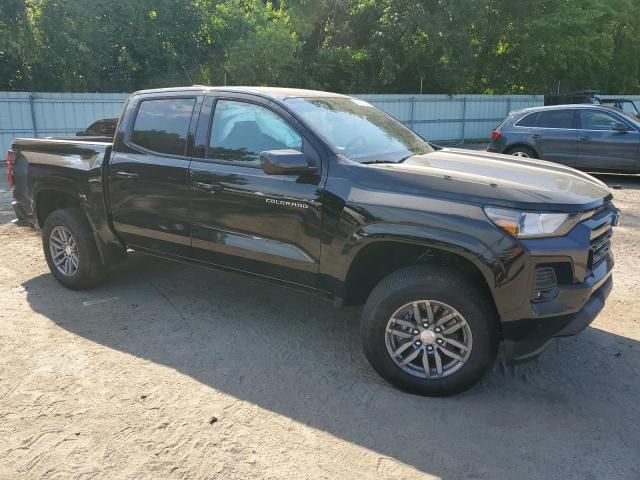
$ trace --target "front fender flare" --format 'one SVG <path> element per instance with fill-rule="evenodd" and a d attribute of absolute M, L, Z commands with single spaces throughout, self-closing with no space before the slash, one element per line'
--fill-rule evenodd
<path fill-rule="evenodd" d="M 384 242 L 396 242 L 444 251 L 460 256 L 469 261 L 480 271 L 491 289 L 506 272 L 502 259 L 490 247 L 477 239 L 461 233 L 422 227 L 417 225 L 378 224 L 367 225 L 355 232 L 350 241 L 345 244 L 343 251 L 351 260 L 345 267 L 341 280 L 346 281 L 349 270 L 359 253 L 367 247 L 375 243 Z"/>

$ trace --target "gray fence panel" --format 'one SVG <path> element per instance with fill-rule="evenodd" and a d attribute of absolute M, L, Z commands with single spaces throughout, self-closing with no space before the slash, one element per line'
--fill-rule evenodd
<path fill-rule="evenodd" d="M 92 94 L 8 92 L 0 92 L 0 153 L 0 158 L 4 158 L 4 152 L 9 149 L 14 138 L 25 137 L 68 136 L 85 129 L 97 119 L 118 117 L 127 94 L 123 93 Z"/>

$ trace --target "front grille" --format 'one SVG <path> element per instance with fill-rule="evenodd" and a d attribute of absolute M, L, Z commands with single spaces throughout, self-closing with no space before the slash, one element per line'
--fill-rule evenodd
<path fill-rule="evenodd" d="M 590 252 L 587 266 L 589 270 L 593 270 L 607 258 L 610 250 L 610 239 L 612 235 L 612 223 L 614 212 L 610 204 L 605 204 L 596 210 L 591 218 L 588 220 L 591 227 L 590 242 Z"/>

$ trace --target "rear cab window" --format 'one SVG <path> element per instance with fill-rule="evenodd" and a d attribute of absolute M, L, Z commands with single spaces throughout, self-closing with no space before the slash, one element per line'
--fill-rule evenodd
<path fill-rule="evenodd" d="M 186 155 L 188 133 L 196 98 L 167 98 L 144 99 L 140 102 L 136 114 L 131 135 L 131 143 L 145 150 L 162 155 L 182 156 Z"/>

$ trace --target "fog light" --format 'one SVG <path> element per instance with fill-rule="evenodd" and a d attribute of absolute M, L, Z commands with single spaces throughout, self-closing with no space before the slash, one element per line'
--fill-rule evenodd
<path fill-rule="evenodd" d="M 556 274 L 554 268 L 550 267 L 537 267 L 535 273 L 536 274 L 535 281 L 535 287 L 533 297 L 533 301 L 540 302 L 552 300 L 555 296 L 558 284 Z"/>

